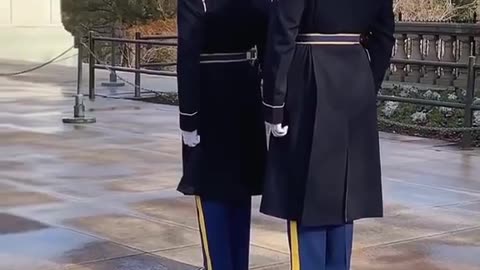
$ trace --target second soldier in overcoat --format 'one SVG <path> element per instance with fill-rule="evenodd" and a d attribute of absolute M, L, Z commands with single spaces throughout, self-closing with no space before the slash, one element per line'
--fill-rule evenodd
<path fill-rule="evenodd" d="M 377 127 L 376 95 L 388 67 L 394 41 L 394 19 L 391 0 L 275 0 L 271 17 L 264 77 L 264 104 L 268 126 L 273 130 L 268 156 L 267 174 L 261 209 L 263 213 L 288 220 L 293 270 L 349 269 L 349 265 L 354 221 L 363 218 L 381 217 L 383 213 L 379 142 Z M 367 37 L 367 44 L 361 45 L 362 37 Z"/>

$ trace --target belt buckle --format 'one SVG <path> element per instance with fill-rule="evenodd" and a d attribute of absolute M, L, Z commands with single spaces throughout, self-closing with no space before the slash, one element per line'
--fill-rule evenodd
<path fill-rule="evenodd" d="M 247 59 L 251 60 L 250 61 L 250 62 L 254 63 L 258 62 L 258 51 L 257 49 L 253 49 L 247 52 Z"/>

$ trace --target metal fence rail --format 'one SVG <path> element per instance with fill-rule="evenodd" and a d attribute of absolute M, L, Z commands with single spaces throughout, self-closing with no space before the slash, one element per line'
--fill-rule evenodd
<path fill-rule="evenodd" d="M 134 97 L 141 98 L 141 74 L 157 75 L 162 76 L 176 76 L 176 72 L 155 70 L 152 68 L 171 66 L 175 66 L 177 63 L 141 63 L 141 56 L 142 46 L 177 46 L 177 42 L 171 40 L 177 38 L 174 36 L 143 36 L 139 33 L 135 33 L 135 39 L 129 39 L 105 37 L 100 37 L 96 36 L 91 32 L 88 37 L 89 63 L 89 95 L 91 99 L 95 99 L 95 70 L 100 69 L 133 73 L 135 74 L 135 81 L 133 85 L 135 89 Z M 466 79 L 466 94 L 464 102 L 449 102 L 434 100 L 401 97 L 395 96 L 381 95 L 377 96 L 380 101 L 392 101 L 422 105 L 435 106 L 439 106 L 465 110 L 464 119 L 462 127 L 454 128 L 438 128 L 415 126 L 431 130 L 439 130 L 462 131 L 462 147 L 470 147 L 472 144 L 472 130 L 480 130 L 480 127 L 474 127 L 473 122 L 473 115 L 475 110 L 480 110 L 480 104 L 474 104 L 476 75 L 480 68 L 480 64 L 476 64 L 476 56 L 469 56 L 466 61 L 442 61 L 426 59 L 392 58 L 392 65 L 403 66 L 415 66 L 427 68 L 431 67 L 433 68 L 456 69 L 464 71 Z M 133 68 L 128 67 L 114 66 L 101 63 L 95 53 L 95 46 L 97 41 L 117 42 L 123 44 L 134 44 L 135 64 Z M 385 122 L 390 124 L 394 123 L 400 126 L 412 126 L 407 124 L 398 123 L 385 119 Z"/>
<path fill-rule="evenodd" d="M 176 72 L 152 70 L 147 68 L 169 66 L 173 66 L 177 63 L 168 63 L 164 64 L 160 63 L 141 63 L 141 56 L 142 46 L 146 45 L 155 46 L 177 46 L 177 41 L 168 41 L 166 40 L 176 39 L 176 37 L 170 36 L 142 36 L 140 32 L 135 33 L 135 39 L 105 37 L 97 36 L 91 31 L 88 36 L 89 64 L 89 95 L 90 99 L 94 99 L 96 94 L 95 91 L 95 70 L 100 69 L 112 71 L 119 71 L 133 73 L 135 74 L 134 87 L 134 97 L 141 98 L 141 74 L 165 76 L 177 76 Z M 95 52 L 96 43 L 100 41 L 124 44 L 134 44 L 135 63 L 134 68 L 108 65 L 100 62 Z"/>
<path fill-rule="evenodd" d="M 467 73 L 467 83 L 465 101 L 464 103 L 439 101 L 435 100 L 421 99 L 393 96 L 379 95 L 377 99 L 384 101 L 391 101 L 402 102 L 421 105 L 439 106 L 464 110 L 464 120 L 463 127 L 460 129 L 463 131 L 462 140 L 462 147 L 467 148 L 472 145 L 472 130 L 478 129 L 473 126 L 473 115 L 475 110 L 480 110 L 480 105 L 474 105 L 475 95 L 475 77 L 477 70 L 480 70 L 480 65 L 476 65 L 476 56 L 469 56 L 467 65 L 463 63 L 441 62 L 420 60 L 400 59 L 392 59 L 392 64 L 406 64 L 441 67 L 466 69 Z M 444 129 L 448 131 L 448 128 Z M 455 128 L 451 129 L 455 131 Z"/>

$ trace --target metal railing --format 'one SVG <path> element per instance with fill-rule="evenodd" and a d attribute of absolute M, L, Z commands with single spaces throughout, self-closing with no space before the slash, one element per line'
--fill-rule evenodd
<path fill-rule="evenodd" d="M 446 68 L 457 68 L 466 70 L 467 83 L 465 101 L 464 103 L 456 102 L 448 102 L 435 100 L 401 97 L 395 96 L 379 95 L 378 99 L 382 101 L 391 101 L 408 103 L 420 105 L 439 106 L 457 109 L 464 109 L 464 118 L 463 127 L 458 128 L 429 128 L 435 130 L 450 130 L 463 132 L 462 137 L 462 147 L 467 148 L 472 145 L 472 131 L 476 129 L 473 124 L 474 117 L 473 116 L 475 110 L 480 110 L 480 104 L 478 105 L 474 104 L 475 98 L 475 76 L 477 71 L 480 70 L 480 65 L 476 65 L 476 56 L 470 56 L 467 63 L 461 63 L 443 62 L 419 60 L 399 59 L 394 58 L 391 60 L 392 64 L 418 65 L 427 66 L 427 67 L 432 66 Z M 422 127 L 426 130 L 430 127 Z"/>
<path fill-rule="evenodd" d="M 135 33 L 135 39 L 129 39 L 105 37 L 98 37 L 90 33 L 88 47 L 90 51 L 89 60 L 89 95 L 91 99 L 95 99 L 95 69 L 102 69 L 134 73 L 135 75 L 135 81 L 133 85 L 135 89 L 134 97 L 141 98 L 141 74 L 157 75 L 162 76 L 176 76 L 176 72 L 153 70 L 150 68 L 154 68 L 175 65 L 177 63 L 141 63 L 141 57 L 142 45 L 159 46 L 177 46 L 177 42 L 167 41 L 177 38 L 174 36 L 143 36 L 139 33 Z M 476 56 L 468 56 L 465 61 L 452 62 L 448 61 L 428 60 L 401 58 L 392 58 L 392 65 L 405 67 L 420 66 L 427 68 L 444 69 L 451 70 L 455 69 L 464 71 L 466 82 L 466 94 L 464 102 L 452 102 L 383 95 L 378 96 L 379 101 L 391 101 L 415 104 L 419 105 L 438 106 L 465 110 L 464 119 L 462 127 L 452 128 L 442 128 L 428 127 L 416 125 L 415 127 L 423 129 L 441 131 L 451 131 L 462 132 L 462 147 L 470 147 L 472 144 L 472 130 L 480 130 L 480 127 L 474 127 L 473 122 L 474 118 L 473 115 L 475 110 L 480 110 L 480 104 L 474 104 L 475 94 L 476 75 L 480 68 L 480 64 L 476 64 Z M 112 66 L 105 64 L 98 63 L 98 59 L 95 54 L 95 43 L 99 41 L 115 42 L 129 44 L 134 44 L 135 64 L 133 68 L 128 67 Z M 396 125 L 412 126 L 407 124 L 395 123 Z M 394 121 L 384 120 L 390 123 Z"/>
<path fill-rule="evenodd" d="M 392 54 L 395 59 L 416 60 L 426 60 L 430 65 L 424 65 L 423 62 L 410 62 L 410 63 L 398 61 L 392 65 L 391 69 L 386 76 L 386 80 L 394 82 L 417 83 L 428 85 L 433 85 L 446 88 L 452 86 L 465 88 L 467 84 L 467 74 L 466 69 L 461 66 L 454 67 L 449 65 L 433 64 L 440 62 L 458 63 L 467 64 L 469 55 L 480 55 L 480 23 L 450 23 L 428 22 L 421 23 L 415 22 L 397 22 L 395 35 L 396 45 Z M 479 57 L 476 61 L 480 61 Z"/>
<path fill-rule="evenodd" d="M 167 41 L 176 38 L 172 36 L 142 36 L 140 32 L 135 33 L 135 39 L 119 38 L 106 37 L 96 36 L 93 32 L 89 32 L 88 39 L 89 61 L 89 98 L 94 99 L 96 94 L 95 91 L 95 70 L 97 69 L 126 72 L 135 74 L 134 87 L 134 95 L 137 99 L 141 97 L 141 74 L 168 76 L 174 77 L 178 74 L 175 72 L 147 69 L 154 67 L 176 65 L 176 63 L 169 63 L 165 64 L 159 63 L 142 63 L 141 60 L 142 45 L 161 46 L 177 46 L 177 42 Z M 104 63 L 100 63 L 100 59 L 96 55 L 96 43 L 99 41 L 126 44 L 134 44 L 134 56 L 135 62 L 133 68 L 120 66 L 108 65 Z"/>

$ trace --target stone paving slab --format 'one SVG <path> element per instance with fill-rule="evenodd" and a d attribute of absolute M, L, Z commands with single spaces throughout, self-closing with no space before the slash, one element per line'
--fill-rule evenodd
<path fill-rule="evenodd" d="M 289 259 L 289 255 L 280 252 L 274 251 L 256 246 L 252 246 L 250 250 L 252 255 L 250 258 L 250 268 L 267 267 L 272 265 L 276 265 L 280 263 L 288 263 Z M 198 265 L 202 260 L 202 256 L 200 244 L 196 246 L 194 246 L 154 253 L 160 256 L 165 257 L 171 258 L 178 261 L 192 265 Z"/>
<path fill-rule="evenodd" d="M 25 192 L 9 191 L 3 192 L 3 190 L 0 194 L 1 199 L 0 203 L 0 207 L 15 207 L 29 205 L 34 205 L 58 202 L 59 200 L 46 194 L 34 192 Z"/>
<path fill-rule="evenodd" d="M 141 255 L 121 258 L 112 260 L 101 261 L 101 262 L 85 264 L 80 266 L 69 268 L 69 270 L 110 270 L 114 269 L 117 270 L 196 270 L 199 268 L 189 265 L 188 265 L 171 260 L 160 257 L 150 254 L 145 254 Z"/>
<path fill-rule="evenodd" d="M 168 198 L 156 199 L 148 201 L 144 201 L 137 203 L 132 206 L 135 210 L 139 212 L 159 220 L 167 220 L 184 226 L 190 228 L 198 229 L 198 225 L 195 202 L 193 198 L 187 197 L 181 197 L 179 198 Z"/>
<path fill-rule="evenodd" d="M 391 217 L 387 217 L 382 219 L 360 221 L 356 224 L 355 247 L 361 249 L 409 241 L 414 241 L 421 238 L 444 234 L 453 233 L 458 231 L 480 227 L 480 216 L 461 211 L 454 211 L 434 208 L 434 209 L 417 210 Z"/>
<path fill-rule="evenodd" d="M 355 254 L 354 259 L 358 262 L 355 267 L 355 270 L 378 270 L 389 269 L 394 270 L 413 269 L 446 270 L 450 269 L 463 270 L 472 270 L 479 269 L 480 261 L 478 254 L 480 254 L 480 248 L 478 244 L 480 241 L 480 230 L 476 229 L 474 230 L 467 230 L 452 234 L 448 234 L 435 237 L 420 239 L 416 241 L 412 242 L 399 243 L 394 245 L 389 245 L 360 251 Z"/>
<path fill-rule="evenodd" d="M 1 226 L 2 231 L 0 233 L 2 241 L 1 248 L 1 255 L 9 254 L 9 258 L 4 258 L 0 264 L 0 269 L 21 269 L 20 266 L 24 264 L 23 260 L 32 261 L 44 261 L 50 263 L 67 266 L 75 265 L 81 263 L 117 258 L 141 253 L 141 252 L 118 245 L 109 241 L 102 240 L 64 228 L 51 227 L 36 221 L 10 215 L 3 214 L 1 217 L 6 224 Z M 26 265 L 23 269 L 30 269 Z M 17 229 L 12 231 L 12 227 Z"/>
<path fill-rule="evenodd" d="M 9 234 L 15 234 L 38 230 L 48 228 L 49 226 L 40 222 L 8 214 L 0 213 L 0 232 L 2 235 Z"/>
<path fill-rule="evenodd" d="M 149 252 L 172 249 L 199 244 L 199 240 L 198 233 L 194 230 L 190 230 L 169 224 L 147 220 L 141 218 L 123 215 L 104 215 L 85 217 L 65 221 L 65 224 L 70 226 L 76 229 L 90 233 L 106 239 L 110 239 L 115 242 L 137 249 Z"/>
<path fill-rule="evenodd" d="M 470 211 L 474 213 L 475 214 L 480 213 L 480 202 L 471 202 L 473 203 L 468 203 L 451 206 L 445 207 L 444 208 L 448 209 L 466 211 Z"/>
<path fill-rule="evenodd" d="M 395 179 L 388 178 L 389 181 L 384 181 L 383 186 L 384 192 L 389 195 L 384 197 L 385 209 L 385 216 L 391 216 L 398 215 L 399 213 L 413 209 L 428 209 L 437 206 L 456 204 L 478 200 L 478 194 L 473 193 L 424 185 L 419 185 L 404 181 L 398 181 Z"/>
<path fill-rule="evenodd" d="M 97 98 L 94 102 L 86 101 L 88 113 L 97 117 L 97 124 L 83 126 L 62 124 L 61 118 L 72 114 L 74 86 L 72 81 L 74 70 L 61 70 L 52 66 L 44 71 L 14 78 L 0 78 L 0 270 L 130 270 L 197 269 L 202 263 L 194 201 L 174 191 L 181 173 L 180 141 L 177 122 L 178 108 L 128 100 Z M 442 141 L 388 134 L 381 134 L 386 218 L 358 221 L 355 232 L 354 270 L 451 270 L 479 270 L 480 238 L 480 150 L 461 151 Z M 260 198 L 255 198 L 252 222 L 251 269 L 270 270 L 289 270 L 286 225 L 284 221 L 264 216 L 258 212 Z"/>

